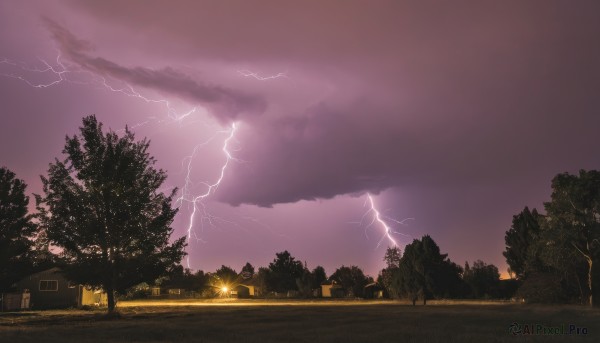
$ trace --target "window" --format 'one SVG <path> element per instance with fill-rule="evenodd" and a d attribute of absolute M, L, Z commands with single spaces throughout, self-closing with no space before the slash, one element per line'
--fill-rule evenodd
<path fill-rule="evenodd" d="M 39 289 L 41 291 L 57 291 L 58 289 L 58 281 L 56 280 L 40 280 Z"/>

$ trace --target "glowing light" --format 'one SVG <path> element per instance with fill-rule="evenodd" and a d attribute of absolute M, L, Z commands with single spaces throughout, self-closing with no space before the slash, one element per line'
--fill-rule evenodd
<path fill-rule="evenodd" d="M 228 289 L 228 287 L 222 287 L 222 289 L 221 289 L 223 293 L 227 293 Z"/>

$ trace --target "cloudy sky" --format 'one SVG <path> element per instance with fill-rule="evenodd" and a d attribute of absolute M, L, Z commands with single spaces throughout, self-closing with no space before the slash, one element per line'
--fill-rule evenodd
<path fill-rule="evenodd" d="M 226 165 L 220 184 L 197 203 L 188 250 L 190 267 L 210 271 L 224 264 L 239 270 L 247 260 L 256 266 L 265 265 L 285 248 L 311 268 L 321 263 L 330 274 L 341 265 L 358 265 L 374 277 L 383 266 L 384 249 L 393 243 L 369 210 L 366 194 L 373 194 L 374 203 L 400 246 L 429 233 L 455 263 L 481 259 L 504 270 L 504 233 L 510 226 L 512 217 L 526 205 L 540 208 L 550 195 L 550 181 L 557 173 L 600 168 L 598 148 L 600 69 L 600 21 L 596 20 L 600 7 L 596 1 L 561 2 L 547 1 L 319 1 L 297 2 L 265 1 L 4 1 L 0 2 L 0 163 L 27 181 L 31 193 L 42 192 L 39 176 L 47 171 L 48 163 L 61 156 L 65 135 L 76 134 L 82 117 L 91 114 L 116 132 L 128 125 L 138 136 L 151 139 L 151 152 L 170 176 L 164 190 L 177 186 L 183 199 L 174 225 L 176 237 L 187 235 L 195 197 L 207 193 Z"/>

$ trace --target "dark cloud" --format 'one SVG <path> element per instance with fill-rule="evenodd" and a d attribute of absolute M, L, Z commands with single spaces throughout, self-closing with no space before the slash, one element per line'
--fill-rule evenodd
<path fill-rule="evenodd" d="M 275 5 L 269 1 L 258 4 L 240 3 L 238 8 L 222 3 L 185 2 L 185 7 L 150 1 L 141 8 L 134 2 L 125 3 L 116 14 L 114 2 L 74 2 L 97 19 L 128 29 L 139 26 L 155 39 L 137 42 L 154 55 L 195 60 L 205 58 L 229 65 L 246 61 L 260 65 L 292 63 L 289 85 L 299 80 L 301 87 L 284 87 L 287 83 L 255 84 L 255 95 L 200 83 L 172 69 L 127 68 L 108 60 L 91 57 L 91 47 L 51 21 L 49 25 L 56 39 L 75 62 L 96 73 L 170 94 L 192 102 L 208 103 L 212 114 L 221 119 L 240 118 L 243 122 L 236 156 L 247 162 L 231 165 L 216 197 L 233 205 L 252 204 L 263 206 L 332 197 L 338 195 L 380 191 L 395 186 L 454 187 L 519 183 L 523 177 L 561 172 L 572 165 L 583 165 L 594 152 L 590 140 L 600 119 L 590 114 L 599 106 L 593 91 L 600 87 L 600 48 L 595 39 L 600 26 L 590 10 L 556 3 L 534 2 L 508 5 L 489 2 L 445 4 L 382 2 L 367 7 L 358 2 Z M 270 99 L 265 116 L 239 115 L 244 111 L 260 114 L 267 106 L 263 99 Z M 240 80 L 227 79 L 222 84 L 244 88 Z"/>
<path fill-rule="evenodd" d="M 222 184 L 210 199 L 232 204 L 255 204 L 274 209 L 209 203 L 211 209 L 220 208 L 219 217 L 235 219 L 237 210 L 268 225 L 226 233 L 226 226 L 201 232 L 210 243 L 190 252 L 195 265 L 215 269 L 224 262 L 241 265 L 248 260 L 257 265 L 269 263 L 274 252 L 292 248 L 294 255 L 333 268 L 350 263 L 362 266 L 371 255 L 373 276 L 382 266 L 382 250 L 375 251 L 373 241 L 364 241 L 364 229 L 347 223 L 360 218 L 361 200 L 341 196 L 326 202 L 305 202 L 297 200 L 331 198 L 337 195 L 382 191 L 375 201 L 392 216 L 417 218 L 406 232 L 414 237 L 430 232 L 455 262 L 480 258 L 503 267 L 503 237 L 513 215 L 526 205 L 540 207 L 550 194 L 549 180 L 558 172 L 600 168 L 597 132 L 600 125 L 600 86 L 599 1 L 587 0 L 572 2 L 544 0 L 516 1 L 359 1 L 347 0 L 287 2 L 276 1 L 114 0 L 32 1 L 0 0 L 0 57 L 40 66 L 37 55 L 53 62 L 56 54 L 46 36 L 49 28 L 64 57 L 94 73 L 130 84 L 146 95 L 146 87 L 170 98 L 204 106 L 226 127 L 232 119 L 241 121 L 233 154 L 242 161 L 230 164 Z M 64 135 L 76 133 L 81 117 L 94 112 L 108 126 L 115 128 L 165 116 L 163 107 L 68 81 L 39 90 L 15 78 L 0 78 L 2 113 L 0 160 L 28 181 L 31 191 L 40 192 L 39 175 L 62 149 Z M 152 153 L 169 173 L 169 183 L 181 186 L 185 181 L 180 160 L 216 129 L 198 112 L 181 126 L 146 125 L 135 131 L 152 139 Z M 223 161 L 220 136 L 198 151 L 192 181 L 214 180 Z M 245 68 L 264 74 L 286 72 L 286 78 L 263 82 L 236 73 Z M 175 226 L 181 234 L 189 223 L 189 208 L 182 208 Z M 269 227 L 291 237 L 287 241 L 256 233 Z M 21 75 L 20 68 L 3 63 L 1 73 Z M 34 75 L 50 83 L 55 74 Z M 40 14 L 53 20 L 39 27 Z M 375 224 L 368 234 L 380 234 Z M 200 69 L 202 75 L 186 73 Z"/>
<path fill-rule="evenodd" d="M 211 114 L 222 122 L 229 122 L 235 120 L 244 115 L 257 115 L 263 113 L 266 108 L 266 101 L 260 96 L 230 89 L 222 86 L 202 83 L 188 76 L 169 67 L 159 70 L 155 70 L 143 67 L 125 67 L 106 59 L 88 55 L 94 50 L 91 43 L 77 38 L 70 31 L 48 18 L 42 18 L 66 58 L 84 68 L 101 76 L 113 78 L 132 85 L 139 86 L 173 96 L 194 104 L 199 104 L 209 109 Z"/>

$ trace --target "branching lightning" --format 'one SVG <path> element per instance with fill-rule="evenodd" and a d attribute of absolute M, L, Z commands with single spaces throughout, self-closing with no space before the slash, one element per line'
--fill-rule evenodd
<path fill-rule="evenodd" d="M 286 73 L 285 72 L 281 72 L 274 75 L 266 76 L 261 76 L 257 73 L 249 70 L 243 69 L 245 70 L 238 70 L 239 74 L 245 77 L 251 77 L 257 80 L 262 81 L 271 80 L 279 78 L 286 78 L 288 77 Z"/>
<path fill-rule="evenodd" d="M 191 154 L 181 162 L 186 165 L 186 174 L 180 197 L 175 202 L 177 206 L 182 206 L 184 202 L 191 204 L 191 213 L 189 217 L 189 223 L 186 230 L 188 242 L 193 238 L 199 241 L 203 241 L 194 230 L 194 223 L 199 211 L 201 215 L 200 222 L 208 222 L 212 227 L 215 220 L 235 224 L 224 219 L 213 216 L 208 210 L 204 202 L 209 196 L 215 192 L 225 177 L 226 170 L 232 160 L 236 160 L 232 155 L 230 149 L 231 142 L 234 138 L 238 124 L 233 122 L 228 130 L 218 131 L 206 141 L 195 146 Z M 155 99 L 144 96 L 127 83 L 122 83 L 122 86 L 115 86 L 114 82 L 109 82 L 105 77 L 79 68 L 63 61 L 59 52 L 56 58 L 56 66 L 52 65 L 43 59 L 38 58 L 44 67 L 42 68 L 31 67 L 24 63 L 16 62 L 6 59 L 0 59 L 0 63 L 20 70 L 21 74 L 13 73 L 0 73 L 0 75 L 20 80 L 35 88 L 45 88 L 55 86 L 64 82 L 84 85 L 95 86 L 131 97 L 135 97 L 148 103 L 163 104 L 167 109 L 167 117 L 179 123 L 197 111 L 197 106 L 184 113 L 178 113 L 173 107 L 170 101 L 166 99 Z M 219 176 L 215 182 L 201 182 L 206 188 L 205 193 L 198 195 L 192 195 L 192 163 L 199 149 L 216 138 L 220 134 L 228 134 L 221 149 L 226 157 L 225 163 L 221 166 Z M 34 82 L 22 75 L 24 73 L 50 75 L 54 78 L 47 82 Z M 130 126 L 130 130 L 150 123 L 153 120 L 147 120 Z M 190 267 L 189 256 L 186 264 Z M 164 122 L 159 120 L 158 124 Z"/>
<path fill-rule="evenodd" d="M 399 246 L 396 240 L 391 234 L 396 234 L 408 237 L 410 237 L 410 235 L 395 231 L 386 221 L 387 220 L 394 222 L 401 225 L 406 225 L 406 222 L 410 220 L 414 220 L 414 218 L 406 218 L 402 220 L 398 220 L 381 214 L 381 213 L 377 208 L 371 194 L 367 193 L 367 198 L 365 202 L 365 208 L 368 204 L 368 209 L 363 215 L 360 220 L 357 224 L 365 227 L 365 233 L 368 239 L 367 229 L 377 223 L 383 228 L 383 233 L 380 239 L 377 244 L 377 248 L 381 245 L 383 241 L 387 238 L 390 243 L 394 246 Z M 370 215 L 370 219 L 371 218 L 368 224 L 364 225 L 365 222 Z"/>
<path fill-rule="evenodd" d="M 187 171 L 184 186 L 181 195 L 177 200 L 178 203 L 187 202 L 191 203 L 193 206 L 192 212 L 190 216 L 190 221 L 187 229 L 188 239 L 192 238 L 195 215 L 199 204 L 203 206 L 202 201 L 214 193 L 221 183 L 225 175 L 225 172 L 230 162 L 235 159 L 229 150 L 230 141 L 233 140 L 238 125 L 234 122 L 229 130 L 216 132 L 219 133 L 227 133 L 228 135 L 223 144 L 222 150 L 226 158 L 225 162 L 221 168 L 218 179 L 214 183 L 202 182 L 206 187 L 206 191 L 202 194 L 194 196 L 190 195 L 190 189 L 193 185 L 191 176 L 192 170 L 192 162 L 197 152 L 200 147 L 207 144 L 215 138 L 216 134 L 210 138 L 205 142 L 200 144 L 195 147 L 191 155 L 185 158 L 183 162 L 187 161 Z M 208 219 L 210 223 L 212 216 L 208 215 L 203 218 Z"/>
<path fill-rule="evenodd" d="M 113 85 L 104 77 L 91 72 L 74 66 L 63 61 L 60 53 L 58 53 L 55 61 L 57 66 L 52 65 L 42 58 L 37 58 L 44 66 L 44 68 L 31 67 L 24 63 L 12 61 L 5 58 L 0 59 L 0 64 L 8 65 L 19 68 L 22 72 L 46 75 L 51 75 L 55 78 L 45 83 L 41 82 L 34 82 L 22 75 L 11 73 L 0 73 L 0 75 L 20 80 L 32 87 L 37 88 L 45 88 L 57 85 L 64 82 L 75 84 L 87 85 L 100 87 L 110 91 L 120 93 L 129 97 L 134 97 L 149 103 L 156 103 L 166 106 L 168 118 L 180 122 L 198 110 L 196 106 L 185 112 L 179 114 L 170 101 L 166 99 L 153 99 L 145 96 L 138 92 L 130 85 L 125 82 L 122 87 Z M 147 124 L 149 121 L 133 125 L 137 127 Z"/>

